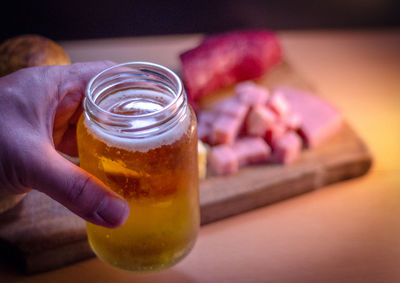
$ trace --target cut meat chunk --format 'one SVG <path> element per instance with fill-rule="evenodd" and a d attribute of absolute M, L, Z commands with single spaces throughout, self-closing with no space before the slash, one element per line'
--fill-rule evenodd
<path fill-rule="evenodd" d="M 280 138 L 276 143 L 274 149 L 274 159 L 278 162 L 284 164 L 289 164 L 294 162 L 298 157 L 300 153 L 302 146 L 302 142 L 300 137 L 293 131 L 289 131 Z"/>
<path fill-rule="evenodd" d="M 233 149 L 238 158 L 239 166 L 242 167 L 246 165 L 264 162 L 266 162 L 268 159 L 271 151 L 270 148 L 262 138 L 256 138 L 246 137 L 237 140 L 235 144 L 233 145 Z"/>
<path fill-rule="evenodd" d="M 215 122 L 212 129 L 211 137 L 210 137 L 212 144 L 233 144 L 238 134 L 240 128 L 242 124 L 243 120 L 237 117 L 226 115 L 220 115 Z"/>
<path fill-rule="evenodd" d="M 302 121 L 299 132 L 308 148 L 314 148 L 332 136 L 341 128 L 342 122 L 342 117 L 339 111 L 329 104 L 320 98 L 312 94 L 287 87 L 280 87 L 277 91 L 283 95 L 289 104 L 292 111 L 301 117 L 302 117 Z"/>
<path fill-rule="evenodd" d="M 265 138 L 267 142 L 274 151 L 275 147 L 276 141 L 280 139 L 287 131 L 287 127 L 284 123 L 280 122 L 275 122 L 277 123 L 272 124 L 272 126 L 268 129 L 266 133 Z"/>
<path fill-rule="evenodd" d="M 268 129 L 270 129 L 276 120 L 277 118 L 276 114 L 272 111 L 266 107 L 262 105 L 258 105 L 251 110 L 246 121 L 246 126 L 247 132 L 251 135 L 257 136 L 264 137 Z"/>
<path fill-rule="evenodd" d="M 286 116 L 290 111 L 290 109 L 288 103 L 283 95 L 278 91 L 274 91 L 271 95 L 268 101 L 268 106 L 278 114 L 278 116 L 282 117 L 282 118 Z"/>
<path fill-rule="evenodd" d="M 210 142 L 210 138 L 212 131 L 212 126 L 208 124 L 199 123 L 197 129 L 198 139 L 199 139 L 204 142 L 208 143 Z"/>
<path fill-rule="evenodd" d="M 204 142 L 210 143 L 210 138 L 212 131 L 212 125 L 215 121 L 218 115 L 214 112 L 213 111 L 203 110 L 198 113 L 198 130 L 197 128 L 198 134 L 198 138 Z"/>
<path fill-rule="evenodd" d="M 187 51 L 180 55 L 183 79 L 190 100 L 195 102 L 203 96 L 211 92 L 238 82 L 253 79 L 261 76 L 265 73 L 272 67 L 281 61 L 281 49 L 276 35 L 272 32 L 264 30 L 253 30 L 249 31 L 236 31 L 213 36 L 207 38 L 197 47 Z"/>
<path fill-rule="evenodd" d="M 240 99 L 234 98 L 229 98 L 231 99 L 226 99 L 221 102 L 215 107 L 215 111 L 220 114 L 224 114 L 236 117 L 240 119 L 243 119 L 247 113 L 249 107 L 239 100 Z"/>
<path fill-rule="evenodd" d="M 302 122 L 302 118 L 301 117 L 298 113 L 290 112 L 282 119 L 284 119 L 284 123 L 287 127 L 288 129 L 293 130 L 298 130 L 300 127 Z"/>
<path fill-rule="evenodd" d="M 198 116 L 198 120 L 199 124 L 209 125 L 215 122 L 216 118 L 217 118 L 218 114 L 213 111 L 207 110 L 201 110 L 203 111 L 199 111 Z"/>
<path fill-rule="evenodd" d="M 254 83 L 250 81 L 245 81 L 247 82 L 240 83 L 236 86 L 235 91 L 236 94 L 239 100 L 240 100 L 247 105 L 251 106 L 264 104 L 267 102 L 269 94 L 268 90 L 266 88 L 258 86 Z"/>
<path fill-rule="evenodd" d="M 209 158 L 209 162 L 210 166 L 215 173 L 219 175 L 225 175 L 235 173 L 238 171 L 239 167 L 237 155 L 236 155 L 231 147 L 226 145 L 219 145 L 211 148 L 211 150 Z"/>

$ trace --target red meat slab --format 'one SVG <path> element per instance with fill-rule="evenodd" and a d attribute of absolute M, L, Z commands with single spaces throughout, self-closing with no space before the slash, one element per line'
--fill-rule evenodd
<path fill-rule="evenodd" d="M 196 102 L 201 97 L 211 92 L 241 81 L 253 79 L 261 76 L 265 73 L 272 67 L 281 61 L 281 49 L 276 35 L 272 32 L 264 30 L 254 30 L 250 31 L 238 31 L 212 36 L 207 38 L 197 47 L 181 54 L 180 57 L 182 64 L 182 73 L 185 86 L 190 101 Z"/>

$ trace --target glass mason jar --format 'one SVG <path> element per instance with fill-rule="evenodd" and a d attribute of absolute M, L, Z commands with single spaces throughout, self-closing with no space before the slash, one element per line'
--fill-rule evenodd
<path fill-rule="evenodd" d="M 93 250 L 100 259 L 119 268 L 134 271 L 150 271 L 164 269 L 176 263 L 186 255 L 194 245 L 200 224 L 199 209 L 196 117 L 188 103 L 181 81 L 176 74 L 162 66 L 151 63 L 134 62 L 117 65 L 100 72 L 88 83 L 84 105 L 84 113 L 80 119 L 77 130 L 78 148 L 81 167 L 102 180 L 107 187 L 127 200 L 130 206 L 130 214 L 125 224 L 118 228 L 111 229 L 87 223 L 87 231 L 89 242 Z"/>

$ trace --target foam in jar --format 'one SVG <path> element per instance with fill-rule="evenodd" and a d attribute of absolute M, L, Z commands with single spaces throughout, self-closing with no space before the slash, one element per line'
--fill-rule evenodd
<path fill-rule="evenodd" d="M 157 123 L 158 118 L 148 114 L 157 114 L 174 101 L 173 97 L 162 92 L 140 88 L 132 88 L 117 91 L 107 96 L 98 102 L 99 107 L 110 113 L 129 116 L 131 117 L 130 128 L 145 128 Z M 175 127 L 162 131 L 156 135 L 143 138 L 131 138 L 128 130 L 120 131 L 117 135 L 109 133 L 88 119 L 85 119 L 85 125 L 90 133 L 96 138 L 102 141 L 110 147 L 116 147 L 124 149 L 128 151 L 137 151 L 144 152 L 165 145 L 171 144 L 182 137 L 187 131 L 190 124 L 190 117 L 186 116 L 181 118 Z"/>

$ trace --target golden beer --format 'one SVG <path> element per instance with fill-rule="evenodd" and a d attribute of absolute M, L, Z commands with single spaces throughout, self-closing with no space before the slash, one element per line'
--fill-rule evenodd
<path fill-rule="evenodd" d="M 84 104 L 85 112 L 78 123 L 77 136 L 81 167 L 94 175 L 104 182 L 106 186 L 126 199 L 130 206 L 130 214 L 125 224 L 118 228 L 111 229 L 87 223 L 87 231 L 89 242 L 93 250 L 100 259 L 119 268 L 135 271 L 149 271 L 165 269 L 182 259 L 193 247 L 199 227 L 199 213 L 196 122 L 195 115 L 188 105 L 180 80 L 171 71 L 158 65 L 147 63 L 130 63 L 117 66 L 102 72 L 89 83 Z"/>

